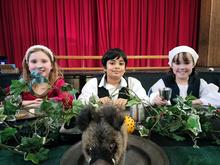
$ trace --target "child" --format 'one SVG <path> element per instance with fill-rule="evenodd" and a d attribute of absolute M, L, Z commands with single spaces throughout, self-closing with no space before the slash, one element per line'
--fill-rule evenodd
<path fill-rule="evenodd" d="M 42 75 L 43 77 L 47 79 L 49 84 L 51 87 L 47 93 L 46 97 L 49 99 L 52 99 L 63 102 L 65 106 L 71 106 L 72 104 L 73 96 L 68 93 L 61 90 L 62 86 L 66 85 L 62 74 L 59 70 L 56 61 L 55 57 L 50 49 L 42 45 L 35 45 L 33 46 L 32 46 L 27 50 L 23 60 L 23 79 L 29 83 L 30 83 L 31 79 L 31 75 L 30 77 L 32 71 L 36 71 Z M 42 102 L 43 98 L 35 95 L 31 92 L 29 91 L 27 92 L 22 92 L 22 104 L 24 108 L 38 108 Z"/>
<path fill-rule="evenodd" d="M 93 78 L 86 83 L 83 88 L 81 94 L 78 99 L 84 101 L 82 102 L 88 103 L 91 96 L 94 96 L 98 98 L 100 103 L 105 104 L 112 103 L 117 106 L 120 107 L 124 108 L 128 101 L 129 97 L 129 93 L 133 95 L 135 95 L 136 94 L 139 98 L 148 103 L 149 99 L 146 93 L 139 80 L 136 79 L 131 77 L 125 78 L 127 77 L 123 77 L 126 70 L 127 62 L 127 57 L 124 52 L 120 49 L 118 48 L 113 48 L 115 49 L 110 49 L 106 52 L 102 58 L 102 63 L 105 74 L 100 78 Z"/>
<path fill-rule="evenodd" d="M 163 100 L 159 95 L 159 89 L 164 87 L 168 87 L 172 89 L 171 102 L 172 104 L 176 104 L 173 99 L 178 95 L 184 98 L 190 94 L 198 98 L 198 99 L 192 101 L 192 104 L 208 105 L 209 104 L 216 106 L 220 105 L 220 93 L 218 93 L 218 87 L 213 84 L 209 84 L 203 79 L 199 78 L 195 70 L 195 66 L 199 57 L 195 50 L 190 47 L 186 46 L 179 46 L 169 51 L 169 63 L 171 70 L 169 74 L 168 74 L 153 85 L 151 89 L 152 91 L 150 98 L 152 104 L 160 105 L 164 105 L 168 104 L 168 100 Z"/>

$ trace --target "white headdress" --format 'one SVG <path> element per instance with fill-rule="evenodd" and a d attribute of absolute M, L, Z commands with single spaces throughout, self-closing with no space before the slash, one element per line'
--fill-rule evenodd
<path fill-rule="evenodd" d="M 193 48 L 186 46 L 180 46 L 176 47 L 169 51 L 169 60 L 168 64 L 171 66 L 172 65 L 172 61 L 175 56 L 180 53 L 185 52 L 190 53 L 192 55 L 194 62 L 194 64 L 196 64 L 199 57 L 195 50 Z"/>
<path fill-rule="evenodd" d="M 54 56 L 51 50 L 45 46 L 41 45 L 36 45 L 32 46 L 29 48 L 28 49 L 26 52 L 25 57 L 27 63 L 29 58 L 29 53 L 35 49 L 41 49 L 45 51 L 49 54 L 52 61 L 53 63 L 54 59 Z"/>

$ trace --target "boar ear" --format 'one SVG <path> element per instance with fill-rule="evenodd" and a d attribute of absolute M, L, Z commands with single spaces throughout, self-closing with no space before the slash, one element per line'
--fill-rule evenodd
<path fill-rule="evenodd" d="M 114 128 L 117 130 L 120 130 L 124 122 L 124 117 L 120 115 L 117 115 L 114 120 L 113 127 Z"/>
<path fill-rule="evenodd" d="M 86 106 L 86 107 L 82 109 L 76 120 L 76 122 L 80 130 L 83 131 L 87 128 L 89 124 L 92 119 L 92 112 L 95 111 L 94 107 L 92 106 Z"/>
<path fill-rule="evenodd" d="M 103 113 L 104 118 L 106 122 L 108 122 L 111 126 L 117 130 L 120 130 L 122 125 L 123 125 L 124 119 L 125 118 L 121 116 L 119 112 L 120 111 L 117 111 L 116 107 L 111 105 L 107 105 L 109 106 L 103 106 L 101 110 Z"/>

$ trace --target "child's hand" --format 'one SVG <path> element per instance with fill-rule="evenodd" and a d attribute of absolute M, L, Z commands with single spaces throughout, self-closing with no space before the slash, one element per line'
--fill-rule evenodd
<path fill-rule="evenodd" d="M 168 101 L 163 99 L 158 95 L 157 94 L 153 100 L 153 103 L 156 105 L 167 105 L 168 103 Z"/>
<path fill-rule="evenodd" d="M 99 99 L 99 102 L 103 104 L 112 104 L 112 100 L 108 97 L 103 97 Z"/>
<path fill-rule="evenodd" d="M 122 109 L 125 109 L 125 107 L 127 103 L 127 99 L 120 98 L 116 100 L 113 102 L 114 105 Z"/>
<path fill-rule="evenodd" d="M 194 105 L 202 105 L 203 104 L 201 100 L 199 99 L 195 99 L 197 100 L 193 100 L 192 103 Z"/>
<path fill-rule="evenodd" d="M 22 101 L 22 105 L 24 109 L 32 109 L 39 108 L 43 100 L 44 99 L 38 98 L 34 100 L 26 100 Z"/>

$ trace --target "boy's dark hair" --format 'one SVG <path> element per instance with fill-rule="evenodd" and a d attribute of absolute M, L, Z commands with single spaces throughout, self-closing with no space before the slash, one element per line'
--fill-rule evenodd
<path fill-rule="evenodd" d="M 125 66 L 127 66 L 127 62 L 128 62 L 126 54 L 119 48 L 111 48 L 103 55 L 102 60 L 102 64 L 106 69 L 107 61 L 115 59 L 115 58 L 118 59 L 121 57 L 122 57 L 125 63 Z"/>

